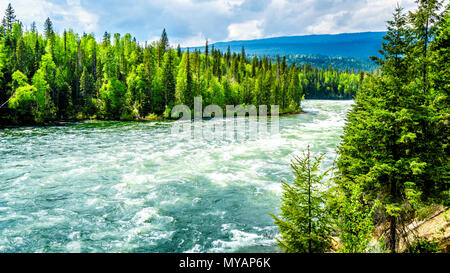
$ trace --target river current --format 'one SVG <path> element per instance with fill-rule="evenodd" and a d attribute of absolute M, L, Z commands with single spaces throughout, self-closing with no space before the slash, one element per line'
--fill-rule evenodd
<path fill-rule="evenodd" d="M 248 252 L 279 252 L 275 240 L 278 232 L 269 213 L 278 214 L 282 194 L 280 180 L 290 181 L 292 177 L 289 163 L 293 156 L 298 155 L 310 145 L 314 154 L 327 153 L 324 167 L 332 166 L 348 112 L 353 101 L 304 101 L 302 106 L 308 114 L 279 117 L 279 133 L 258 135 L 255 139 L 205 139 L 183 138 L 171 133 L 175 122 L 84 122 L 52 127 L 25 127 L 0 130 L 0 252 Z M 218 121 L 200 121 L 205 125 Z"/>

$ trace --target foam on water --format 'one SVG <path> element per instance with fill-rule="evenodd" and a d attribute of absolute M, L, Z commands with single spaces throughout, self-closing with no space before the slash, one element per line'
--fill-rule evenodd
<path fill-rule="evenodd" d="M 311 145 L 314 154 L 327 153 L 324 167 L 330 167 L 336 157 L 335 150 L 345 123 L 345 116 L 353 103 L 346 101 L 306 101 L 303 106 L 309 114 L 280 117 L 280 134 L 261 134 L 253 139 L 193 139 L 170 134 L 173 122 L 144 123 L 116 122 L 97 122 L 75 123 L 62 127 L 31 127 L 0 130 L 0 252 L 269 252 L 278 251 L 274 241 L 277 231 L 269 214 L 279 212 L 281 191 L 280 180 L 291 180 L 290 160 Z M 234 120 L 211 120 L 200 123 L 205 126 L 229 124 Z"/>

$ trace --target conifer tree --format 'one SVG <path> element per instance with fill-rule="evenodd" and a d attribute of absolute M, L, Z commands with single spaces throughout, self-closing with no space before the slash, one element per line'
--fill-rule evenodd
<path fill-rule="evenodd" d="M 327 211 L 323 209 L 325 202 L 325 194 L 322 189 L 324 182 L 329 170 L 321 173 L 320 168 L 324 155 L 317 157 L 312 157 L 309 145 L 307 150 L 302 157 L 295 157 L 291 164 L 295 178 L 292 184 L 283 182 L 283 193 L 280 219 L 278 216 L 271 215 L 275 219 L 275 223 L 279 228 L 282 237 L 277 241 L 282 250 L 288 253 L 322 253 L 328 251 L 331 247 L 331 229 L 329 225 L 330 221 Z"/>
<path fill-rule="evenodd" d="M 168 51 L 170 46 L 169 43 L 168 37 L 165 29 L 163 29 L 160 40 L 159 40 L 157 49 L 158 59 L 158 60 L 161 67 L 164 56 L 165 52 Z"/>
<path fill-rule="evenodd" d="M 416 69 L 420 72 L 422 91 L 425 93 L 429 91 L 429 76 L 428 76 L 430 65 L 429 44 L 435 36 L 438 29 L 438 23 L 441 16 L 439 12 L 442 7 L 442 0 L 415 0 L 419 8 L 414 12 L 410 12 L 409 17 L 413 27 L 412 31 L 414 35 L 412 54 L 415 58 L 417 58 L 420 64 Z"/>
<path fill-rule="evenodd" d="M 178 44 L 177 49 L 177 54 L 178 58 L 181 58 L 182 56 L 182 52 L 180 44 Z"/>
<path fill-rule="evenodd" d="M 50 18 L 47 18 L 44 25 L 44 30 L 45 36 L 48 40 L 49 39 L 53 36 L 54 32 L 53 28 L 53 24 Z"/>
<path fill-rule="evenodd" d="M 208 39 L 205 44 L 205 59 L 204 64 L 205 62 L 205 66 L 204 70 L 207 71 L 209 66 L 209 48 Z"/>
<path fill-rule="evenodd" d="M 175 97 L 176 86 L 175 71 L 175 67 L 173 54 L 169 52 L 165 57 L 165 59 L 163 69 L 163 76 L 162 81 L 164 93 L 164 106 L 168 106 L 175 102 Z"/>
<path fill-rule="evenodd" d="M 185 101 L 186 105 L 187 105 L 193 109 L 194 101 L 194 95 L 193 84 L 191 66 L 190 56 L 189 49 L 187 50 L 186 63 L 185 72 L 186 82 L 185 97 Z"/>
<path fill-rule="evenodd" d="M 28 74 L 28 54 L 27 50 L 23 37 L 21 37 L 18 42 L 16 53 L 17 69 L 26 75 Z"/>
<path fill-rule="evenodd" d="M 5 15 L 2 21 L 2 25 L 5 31 L 9 33 L 12 31 L 13 26 L 16 21 L 16 17 L 15 12 L 11 4 L 10 2 L 5 12 Z"/>

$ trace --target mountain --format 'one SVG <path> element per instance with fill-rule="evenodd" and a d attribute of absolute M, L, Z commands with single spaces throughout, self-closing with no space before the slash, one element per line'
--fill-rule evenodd
<path fill-rule="evenodd" d="M 243 45 L 247 54 L 252 55 L 320 55 L 334 57 L 347 57 L 364 59 L 377 54 L 377 50 L 381 48 L 382 38 L 386 33 L 384 32 L 366 32 L 362 33 L 351 33 L 331 35 L 317 35 L 295 36 L 279 37 L 253 40 L 243 41 L 234 41 L 214 43 L 214 47 L 226 52 L 228 45 L 233 52 L 240 52 Z M 200 50 L 204 47 L 198 47 Z"/>
<path fill-rule="evenodd" d="M 294 61 L 298 64 L 309 63 L 319 67 L 334 66 L 338 65 L 337 69 L 351 69 L 372 70 L 377 66 L 369 60 L 369 56 L 377 56 L 383 40 L 382 38 L 387 32 L 364 32 L 362 33 L 350 33 L 331 35 L 315 35 L 295 36 L 279 37 L 253 40 L 243 41 L 218 42 L 213 44 L 215 48 L 225 52 L 229 45 L 232 52 L 240 53 L 243 45 L 245 48 L 246 54 L 250 56 L 274 56 L 278 55 L 283 56 L 287 56 L 291 63 Z M 199 49 L 204 52 L 204 47 L 190 48 L 193 49 Z"/>

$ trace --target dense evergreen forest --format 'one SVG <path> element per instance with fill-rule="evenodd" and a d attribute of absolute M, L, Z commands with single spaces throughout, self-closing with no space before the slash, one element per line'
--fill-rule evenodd
<path fill-rule="evenodd" d="M 302 66 L 307 64 L 315 67 L 324 69 L 331 68 L 348 73 L 358 73 L 358 71 L 363 71 L 371 73 L 375 72 L 379 66 L 375 63 L 371 61 L 369 57 L 367 59 L 363 59 L 350 57 L 338 57 L 318 55 L 300 55 L 286 55 L 287 63 L 290 64 L 295 63 Z M 272 56 L 272 60 L 273 59 L 277 58 Z"/>
<path fill-rule="evenodd" d="M 388 32 L 384 38 L 380 57 L 372 57 L 380 66 L 380 73 L 366 76 L 355 99 L 356 103 L 349 115 L 342 142 L 338 149 L 338 158 L 331 182 L 334 186 L 327 192 L 321 191 L 320 183 L 327 171 L 320 170 L 321 157 L 314 158 L 309 151 L 301 158 L 295 160 L 292 164 L 296 178 L 292 184 L 285 184 L 281 217 L 274 217 L 281 233 L 280 247 L 287 252 L 329 252 L 332 246 L 332 236 L 339 236 L 340 252 L 431 252 L 448 251 L 448 224 L 431 236 L 421 237 L 416 234 L 413 225 L 417 219 L 431 217 L 439 206 L 444 213 L 450 205 L 450 132 L 449 128 L 450 112 L 450 35 L 450 5 L 443 7 L 443 1 L 431 0 L 417 0 L 417 9 L 406 14 L 400 6 L 395 10 L 392 20 L 387 23 Z"/>
<path fill-rule="evenodd" d="M 51 19 L 47 19 L 44 25 L 44 33 L 39 33 L 34 22 L 28 31 L 16 17 L 13 7 L 8 5 L 0 31 L 0 83 L 1 123 L 44 123 L 55 120 L 86 119 L 134 120 L 162 116 L 168 117 L 172 106 L 178 104 L 193 105 L 193 98 L 200 95 L 203 99 L 203 105 L 216 104 L 220 106 L 244 104 L 265 105 L 280 105 L 282 112 L 300 111 L 302 98 L 318 98 L 349 99 L 354 96 L 364 73 L 357 74 L 342 72 L 332 69 L 320 69 L 309 66 L 288 65 L 286 58 L 277 58 L 274 62 L 268 58 L 247 57 L 243 48 L 241 53 L 222 52 L 206 45 L 203 55 L 198 49 L 192 52 L 170 47 L 165 29 L 159 41 L 151 44 L 138 43 L 129 33 L 125 35 L 105 33 L 100 43 L 92 34 L 79 35 L 70 30 L 64 31 L 61 36 L 55 32 Z"/>

